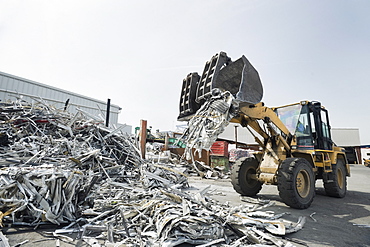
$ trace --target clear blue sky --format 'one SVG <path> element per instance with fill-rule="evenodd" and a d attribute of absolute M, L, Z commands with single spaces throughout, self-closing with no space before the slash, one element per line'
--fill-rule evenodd
<path fill-rule="evenodd" d="M 370 77 L 370 0 L 315 0 L 311 1 L 297 0 L 188 0 L 178 1 L 165 0 L 130 1 L 126 0 L 93 1 L 56 1 L 50 0 L 40 1 L 0 0 L 0 71 L 54 86 L 102 100 L 111 99 L 112 103 L 123 107 L 119 121 L 138 127 L 140 119 L 146 119 L 154 129 L 171 130 L 175 129 L 182 79 L 190 72 L 201 72 L 206 61 L 219 51 L 225 51 L 233 60 L 245 55 L 259 72 L 264 88 L 263 101 L 269 106 L 277 106 L 304 100 L 319 100 L 329 110 L 332 127 L 359 127 L 362 144 L 370 144 L 370 113 L 369 109 Z"/>

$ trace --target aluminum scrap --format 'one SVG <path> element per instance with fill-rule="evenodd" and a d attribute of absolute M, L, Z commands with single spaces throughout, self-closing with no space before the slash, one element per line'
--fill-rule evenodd
<path fill-rule="evenodd" d="M 269 213 L 260 219 L 262 213 L 248 214 L 271 204 L 260 201 L 253 207 L 242 206 L 233 208 L 210 199 L 207 195 L 208 189 L 195 193 L 188 190 L 188 183 L 185 169 L 178 169 L 180 164 L 160 163 L 162 159 L 143 160 L 138 150 L 136 139 L 118 130 L 104 127 L 98 117 L 92 118 L 81 111 L 75 114 L 44 104 L 42 100 L 32 103 L 18 101 L 1 104 L 0 119 L 0 222 L 5 228 L 19 225 L 37 228 L 41 224 L 55 224 L 61 226 L 49 235 L 61 241 L 71 242 L 81 239 L 91 246 L 176 246 L 184 243 L 207 246 L 248 246 L 252 244 L 273 244 L 277 246 L 290 246 L 289 242 L 271 234 L 284 235 L 280 232 L 283 227 L 286 233 L 289 229 L 298 230 L 303 226 L 303 220 L 296 223 L 273 218 Z M 224 125 L 227 121 L 222 117 L 223 121 L 206 125 Z M 217 108 L 227 109 L 225 103 L 217 103 Z M 231 99 L 224 95 L 218 95 L 219 99 Z M 208 142 L 201 144 L 194 142 L 198 147 Z"/>
<path fill-rule="evenodd" d="M 4 234 L 3 236 L 3 234 L 0 230 L 0 247 L 10 247 L 9 242 L 8 244 L 8 240 Z"/>
<path fill-rule="evenodd" d="M 190 120 L 187 128 L 180 139 L 186 144 L 185 153 L 187 160 L 192 160 L 192 149 L 194 148 L 196 153 L 198 152 L 200 158 L 202 149 L 209 151 L 212 145 L 220 134 L 224 131 L 225 127 L 229 124 L 229 120 L 235 116 L 238 105 L 231 93 L 227 91 L 222 92 L 218 89 L 213 89 L 211 98 L 207 100 Z"/>
<path fill-rule="evenodd" d="M 199 176 L 203 178 L 211 179 L 228 178 L 229 176 L 229 172 L 225 171 L 224 167 L 217 166 L 213 167 L 207 165 L 203 162 L 195 160 L 193 163 L 190 163 L 178 155 L 174 154 L 169 151 L 161 151 L 158 147 L 163 146 L 164 148 L 164 144 L 156 143 L 151 144 L 147 143 L 147 147 L 146 160 L 150 161 L 154 164 L 155 162 L 159 163 L 163 163 L 167 166 L 173 167 L 177 170 L 183 173 L 185 172 L 191 176 L 192 175 Z"/>

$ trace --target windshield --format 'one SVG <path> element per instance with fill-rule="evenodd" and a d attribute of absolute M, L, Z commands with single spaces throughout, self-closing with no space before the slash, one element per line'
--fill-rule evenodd
<path fill-rule="evenodd" d="M 300 104 L 298 105 L 296 105 L 288 106 L 276 109 L 276 111 L 275 111 L 280 119 L 290 132 L 291 134 L 295 134 L 296 130 L 298 126 L 298 122 L 302 107 Z"/>

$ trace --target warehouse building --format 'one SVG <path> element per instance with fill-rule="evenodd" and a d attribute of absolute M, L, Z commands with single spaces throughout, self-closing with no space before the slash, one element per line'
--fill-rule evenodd
<path fill-rule="evenodd" d="M 121 109 L 118 105 L 112 104 L 109 103 L 109 119 L 106 118 L 108 99 L 107 102 L 95 99 L 82 95 L 44 84 L 1 72 L 0 73 L 0 101 L 5 102 L 8 100 L 14 101 L 21 97 L 28 102 L 36 102 L 42 100 L 58 109 L 63 109 L 67 105 L 69 113 L 77 113 L 77 108 L 94 117 L 98 117 L 109 124 L 110 127 L 115 126 L 121 126 L 118 122 L 118 115 Z M 121 129 L 131 134 L 131 126 L 126 125 Z"/>
<path fill-rule="evenodd" d="M 341 147 L 345 149 L 346 154 L 348 162 L 352 164 L 361 164 L 362 162 L 361 151 L 361 146 L 359 130 L 358 128 L 332 128 L 332 138 L 336 145 Z"/>

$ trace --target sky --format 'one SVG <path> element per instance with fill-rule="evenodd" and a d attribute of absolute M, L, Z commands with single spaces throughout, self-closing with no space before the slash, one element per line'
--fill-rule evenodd
<path fill-rule="evenodd" d="M 109 98 L 112 104 L 118 105 L 122 108 L 118 122 L 138 127 L 141 119 L 147 120 L 149 126 L 162 131 L 173 130 L 181 123 L 176 121 L 179 111 L 179 99 L 183 78 L 192 71 L 201 74 L 206 61 L 217 53 L 224 50 L 234 61 L 244 54 L 257 70 L 261 78 L 264 90 L 263 103 L 272 107 L 308 100 L 320 101 L 329 111 L 331 126 L 335 128 L 359 128 L 361 144 L 370 144 L 370 96 L 370 1 L 366 0 L 199 0 L 81 0 L 77 1 L 33 0 L 0 0 L 0 71 L 105 101 Z"/>

